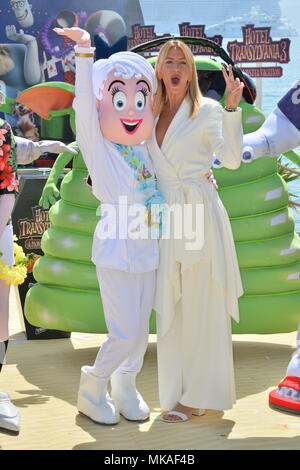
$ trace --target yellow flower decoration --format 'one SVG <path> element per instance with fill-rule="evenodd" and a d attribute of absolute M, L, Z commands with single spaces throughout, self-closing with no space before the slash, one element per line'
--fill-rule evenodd
<path fill-rule="evenodd" d="M 27 269 L 28 259 L 24 252 L 22 247 L 15 242 L 14 243 L 14 247 L 15 265 L 11 266 L 5 265 L 0 262 L 0 279 L 4 281 L 8 285 L 12 285 L 17 286 L 23 283 L 27 275 Z M 14 234 L 14 241 L 18 240 Z"/>

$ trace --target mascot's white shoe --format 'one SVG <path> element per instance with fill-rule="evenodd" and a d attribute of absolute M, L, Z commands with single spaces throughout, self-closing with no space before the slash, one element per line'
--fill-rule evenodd
<path fill-rule="evenodd" d="M 149 408 L 136 388 L 135 375 L 129 373 L 127 374 L 120 374 L 114 373 L 111 377 L 111 394 L 121 415 L 123 415 L 127 420 L 136 421 L 145 420 L 149 418 L 150 412 Z"/>
<path fill-rule="evenodd" d="M 119 421 L 119 414 L 112 399 L 110 397 L 107 391 L 107 384 L 109 379 L 94 376 L 88 373 L 89 367 L 84 365 L 81 370 L 81 375 L 77 406 L 79 412 L 87 416 L 94 421 L 100 424 L 111 425 L 117 424 Z"/>
<path fill-rule="evenodd" d="M 19 432 L 20 428 L 20 418 L 18 409 L 11 403 L 9 396 L 6 392 L 0 390 L 0 428 L 15 432 Z"/>

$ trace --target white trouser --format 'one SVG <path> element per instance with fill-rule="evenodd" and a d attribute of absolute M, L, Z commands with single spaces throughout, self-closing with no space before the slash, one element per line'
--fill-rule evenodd
<path fill-rule="evenodd" d="M 0 196 L 0 251 L 4 255 L 0 259 L 1 263 L 10 265 L 14 263 L 13 254 L 13 233 L 11 225 L 6 225 L 11 215 L 15 200 L 15 194 L 5 194 Z M 8 330 L 9 302 L 9 298 L 10 286 L 5 284 L 4 281 L 0 280 L 0 342 L 6 341 L 9 335 Z"/>
<path fill-rule="evenodd" d="M 97 275 L 101 293 L 105 319 L 108 331 L 108 336 L 98 353 L 93 368 L 89 371 L 94 375 L 105 378 L 109 378 L 113 372 L 122 373 L 131 373 L 136 375 L 141 369 L 145 352 L 147 348 L 149 328 L 149 319 L 153 305 L 156 271 L 152 271 L 139 274 L 133 274 L 123 271 L 107 268 L 97 267 Z"/>
<path fill-rule="evenodd" d="M 0 342 L 8 340 L 9 334 L 8 329 L 9 313 L 9 300 L 10 286 L 6 284 L 3 280 L 0 280 Z M 3 264 L 8 265 L 14 265 L 13 239 L 13 229 L 11 224 L 5 226 L 0 239 L 0 252 L 3 253 L 2 258 L 0 255 L 0 260 Z"/>
<path fill-rule="evenodd" d="M 157 339 L 159 392 L 161 407 L 165 410 L 170 410 L 179 402 L 184 405 L 194 408 L 223 410 L 231 408 L 235 400 L 235 391 L 230 317 L 225 307 L 225 303 L 218 286 L 211 281 L 210 262 L 195 263 L 195 265 L 181 273 L 182 296 L 176 307 L 175 315 L 171 326 L 167 333 L 162 337 L 160 333 L 161 315 L 157 315 Z"/>
<path fill-rule="evenodd" d="M 14 206 L 15 200 L 15 195 L 13 194 L 2 194 L 4 195 L 0 195 L 0 237 L 1 237 L 6 225 L 8 222 L 12 212 Z"/>
<path fill-rule="evenodd" d="M 0 342 L 3 342 L 7 340 L 9 336 L 8 326 L 9 314 L 9 300 L 10 286 L 5 284 L 4 281 L 0 280 Z"/>
<path fill-rule="evenodd" d="M 8 285 L 2 280 L 0 280 L 0 342 L 8 340 L 9 334 L 8 327 L 9 317 L 9 301 L 10 285 Z M 0 251 L 4 255 L 1 257 L 0 255 L 0 260 L 3 264 L 10 265 L 14 265 L 13 235 L 13 229 L 11 224 L 4 226 L 2 234 L 0 238 Z"/>

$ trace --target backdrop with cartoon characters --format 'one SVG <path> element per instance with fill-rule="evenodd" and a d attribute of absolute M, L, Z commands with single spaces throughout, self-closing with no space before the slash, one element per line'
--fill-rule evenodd
<path fill-rule="evenodd" d="M 47 2 L 43 0 L 32 0 L 29 4 L 28 0 L 2 0 L 0 8 L 0 90 L 10 99 L 9 103 L 14 106 L 9 110 L 14 114 L 8 113 L 4 116 L 13 126 L 17 134 L 36 141 L 41 137 L 52 137 L 51 130 L 45 128 L 42 132 L 44 135 L 40 136 L 39 121 L 26 107 L 12 102 L 19 92 L 31 86 L 42 82 L 61 81 L 73 84 L 75 76 L 73 43 L 56 35 L 53 31 L 53 27 L 69 27 L 76 26 L 83 27 L 89 31 L 93 39 L 96 34 L 109 44 L 113 44 L 122 37 L 131 35 L 131 27 L 135 24 L 144 24 L 143 16 L 139 0 L 90 0 L 84 3 L 79 0 L 70 0 L 64 3 L 58 0 Z M 58 137 L 69 141 L 70 132 L 64 126 Z"/>

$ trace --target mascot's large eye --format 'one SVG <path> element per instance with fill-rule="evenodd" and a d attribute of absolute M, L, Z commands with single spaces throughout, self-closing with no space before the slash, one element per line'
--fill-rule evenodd
<path fill-rule="evenodd" d="M 244 146 L 243 148 L 242 161 L 246 163 L 249 163 L 253 161 L 254 157 L 254 152 L 252 147 L 250 146 Z"/>
<path fill-rule="evenodd" d="M 135 105 L 136 109 L 141 111 L 142 110 L 144 109 L 146 102 L 146 97 L 144 92 L 142 91 L 138 91 L 135 96 Z"/>
<path fill-rule="evenodd" d="M 127 103 L 127 99 L 125 93 L 121 91 L 116 91 L 113 95 L 113 99 L 112 99 L 114 106 L 117 111 L 121 111 L 125 108 Z"/>

